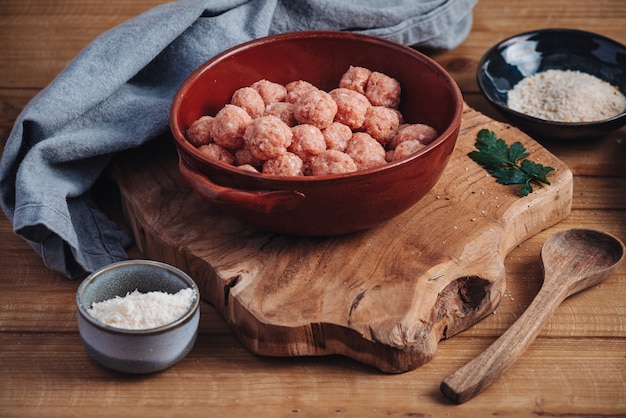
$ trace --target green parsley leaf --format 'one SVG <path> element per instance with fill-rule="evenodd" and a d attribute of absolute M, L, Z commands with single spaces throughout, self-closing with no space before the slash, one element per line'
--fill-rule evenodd
<path fill-rule="evenodd" d="M 509 147 L 503 139 L 497 137 L 495 133 L 487 129 L 483 129 L 478 132 L 475 145 L 478 151 L 472 151 L 467 155 L 473 160 L 484 167 L 491 175 L 495 177 L 497 182 L 503 184 L 523 184 L 519 194 L 526 196 L 533 191 L 531 182 L 537 182 L 549 185 L 550 183 L 547 178 L 548 173 L 555 170 L 553 167 L 545 166 L 526 159 L 524 159 L 530 155 L 520 142 L 515 142 Z"/>
<path fill-rule="evenodd" d="M 530 155 L 526 150 L 523 145 L 519 142 L 514 142 L 511 146 L 509 150 L 509 161 L 515 162 L 527 157 Z"/>

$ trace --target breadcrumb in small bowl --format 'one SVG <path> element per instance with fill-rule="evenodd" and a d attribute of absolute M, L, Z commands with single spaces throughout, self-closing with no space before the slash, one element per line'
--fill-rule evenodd
<path fill-rule="evenodd" d="M 514 125 L 538 138 L 575 140 L 601 137 L 626 125 L 626 47 L 611 39 L 595 33 L 571 29 L 553 28 L 526 32 L 508 38 L 491 47 L 480 60 L 477 72 L 477 81 L 480 89 L 490 104 Z"/>
<path fill-rule="evenodd" d="M 273 35 L 236 46 L 209 60 L 188 77 L 174 98 L 170 114 L 170 124 L 178 154 L 181 178 L 200 195 L 229 214 L 268 231 L 301 236 L 333 236 L 369 229 L 406 211 L 429 192 L 443 173 L 457 140 L 463 111 L 463 97 L 454 80 L 439 64 L 414 49 L 382 38 L 346 32 L 312 31 Z M 230 106 L 248 110 L 233 111 Z"/>
<path fill-rule="evenodd" d="M 194 281 L 187 274 L 172 266 L 151 260 L 130 260 L 111 264 L 89 275 L 80 285 L 76 295 L 78 326 L 82 342 L 88 354 L 98 363 L 108 368 L 122 372 L 136 374 L 154 373 L 169 368 L 186 356 L 194 345 L 199 323 L 199 291 Z"/>

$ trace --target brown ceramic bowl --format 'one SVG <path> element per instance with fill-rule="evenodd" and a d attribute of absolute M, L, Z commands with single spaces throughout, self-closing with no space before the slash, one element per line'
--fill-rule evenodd
<path fill-rule="evenodd" d="M 309 236 L 339 235 L 367 229 L 395 217 L 415 204 L 436 184 L 447 164 L 456 142 L 462 117 L 463 101 L 460 90 L 449 74 L 430 58 L 410 48 L 380 38 L 343 32 L 314 31 L 280 34 L 251 41 L 225 51 L 202 65 L 184 82 L 174 98 L 170 116 L 170 123 L 178 153 L 181 177 L 200 195 L 233 216 L 273 232 Z M 350 65 L 364 67 L 395 77 L 402 85 L 401 110 L 406 122 L 430 124 L 441 135 L 423 150 L 405 159 L 378 168 L 331 176 L 276 177 L 247 172 L 208 158 L 187 141 L 184 134 L 193 121 L 203 115 L 214 115 L 230 100 L 234 90 L 264 79 L 284 84 L 301 78 L 327 91 L 337 87 L 341 77 Z"/>

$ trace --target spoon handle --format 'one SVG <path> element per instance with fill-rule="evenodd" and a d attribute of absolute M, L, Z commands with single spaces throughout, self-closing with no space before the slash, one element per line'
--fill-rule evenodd
<path fill-rule="evenodd" d="M 532 343 L 547 321 L 567 295 L 565 286 L 558 286 L 546 277 L 543 286 L 530 305 L 518 320 L 488 348 L 464 366 L 443 380 L 440 387 L 441 392 L 448 398 L 458 404 L 468 401 L 494 383 L 522 354 L 528 346 Z"/>

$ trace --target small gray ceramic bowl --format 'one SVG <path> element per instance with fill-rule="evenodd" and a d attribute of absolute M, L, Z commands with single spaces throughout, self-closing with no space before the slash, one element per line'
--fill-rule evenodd
<path fill-rule="evenodd" d="M 104 366 L 117 371 L 136 374 L 157 372 L 172 366 L 186 356 L 192 348 L 196 338 L 199 321 L 199 292 L 196 284 L 188 275 L 176 268 L 163 263 L 146 260 L 131 260 L 111 264 L 93 273 L 84 280 L 79 287 L 76 298 L 78 311 L 78 328 L 85 349 L 94 360 Z M 95 302 L 99 302 L 119 296 L 123 297 L 136 290 L 142 293 L 153 291 L 159 291 L 173 294 L 185 288 L 193 288 L 195 297 L 188 311 L 178 319 L 166 325 L 154 328 L 137 330 L 114 327 L 96 319 L 87 312 Z"/>

